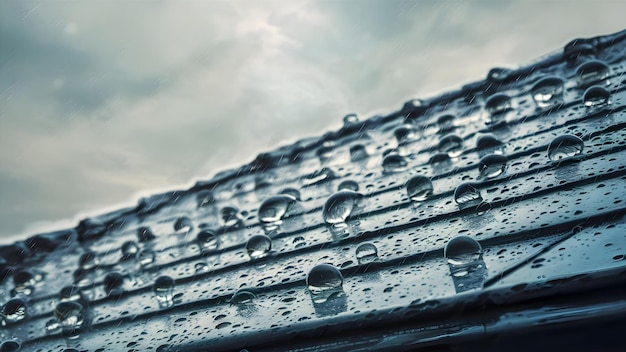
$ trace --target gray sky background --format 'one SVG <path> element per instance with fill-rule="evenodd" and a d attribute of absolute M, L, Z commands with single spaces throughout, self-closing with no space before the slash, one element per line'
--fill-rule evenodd
<path fill-rule="evenodd" d="M 398 109 L 407 99 L 429 96 L 484 77 L 491 67 L 522 64 L 562 47 L 569 39 L 612 33 L 625 27 L 626 1 L 614 1 L 346 1 L 34 1 L 1 0 L 0 5 L 0 244 L 40 231 L 73 226 L 79 217 L 133 204 L 142 195 L 189 185 L 194 179 L 207 178 L 221 170 L 251 161 L 259 152 L 339 127 L 344 114 L 356 112 L 365 117 Z"/>

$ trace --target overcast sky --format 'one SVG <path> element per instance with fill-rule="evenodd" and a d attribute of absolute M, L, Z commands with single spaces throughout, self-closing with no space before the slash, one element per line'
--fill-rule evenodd
<path fill-rule="evenodd" d="M 75 225 L 79 215 L 92 214 L 135 203 L 140 195 L 188 185 L 191 181 L 252 160 L 259 152 L 340 127 L 342 116 L 353 111 L 364 117 L 396 110 L 408 99 L 429 96 L 484 77 L 490 67 L 522 64 L 560 48 L 571 39 L 611 33 L 623 29 L 626 2 L 622 1 L 355 1 L 83 1 L 79 2 L 4 0 L 0 2 L 0 244 L 41 231 Z"/>

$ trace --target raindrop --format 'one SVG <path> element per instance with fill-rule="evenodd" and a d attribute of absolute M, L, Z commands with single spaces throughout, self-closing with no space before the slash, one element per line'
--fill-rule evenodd
<path fill-rule="evenodd" d="M 428 163 L 432 165 L 438 164 L 446 162 L 450 162 L 450 156 L 446 153 L 436 153 L 429 159 Z"/>
<path fill-rule="evenodd" d="M 145 242 L 154 240 L 156 237 L 152 232 L 150 228 L 145 226 L 144 226 L 137 228 L 137 236 L 139 241 L 141 242 Z"/>
<path fill-rule="evenodd" d="M 515 72 L 511 69 L 502 67 L 494 67 L 488 72 L 487 79 L 492 82 L 499 83 L 503 82 L 513 74 Z"/>
<path fill-rule="evenodd" d="M 356 144 L 356 145 L 351 146 L 349 151 L 350 153 L 350 158 L 352 162 L 354 162 L 362 160 L 368 157 L 369 156 L 367 151 L 364 145 L 360 144 Z"/>
<path fill-rule="evenodd" d="M 238 208 L 231 206 L 226 206 L 221 209 L 221 216 L 224 226 L 228 227 L 232 227 L 240 224 L 241 220 L 239 217 L 238 212 L 239 212 Z"/>
<path fill-rule="evenodd" d="M 169 276 L 160 276 L 155 279 L 153 287 L 154 292 L 160 308 L 169 307 L 173 305 L 173 293 L 175 285 L 174 279 Z"/>
<path fill-rule="evenodd" d="M 456 187 L 454 194 L 454 200 L 462 209 L 480 204 L 483 200 L 483 199 L 476 185 L 472 183 L 463 183 Z"/>
<path fill-rule="evenodd" d="M 508 160 L 506 156 L 498 154 L 491 154 L 487 155 L 480 159 L 478 168 L 479 172 L 479 178 L 485 178 L 487 179 L 496 177 L 500 175 L 505 171 Z"/>
<path fill-rule="evenodd" d="M 607 104 L 609 103 L 610 93 L 606 88 L 599 86 L 592 86 L 585 91 L 583 97 L 583 102 L 584 106 L 588 107 L 592 107 Z"/>
<path fill-rule="evenodd" d="M 532 86 L 531 91 L 531 95 L 538 107 L 551 107 L 560 104 L 562 100 L 564 85 L 563 79 L 555 76 L 549 76 L 541 79 Z"/>
<path fill-rule="evenodd" d="M 107 295 L 116 297 L 121 295 L 124 291 L 124 277 L 121 273 L 117 272 L 113 272 L 106 275 L 103 282 L 104 286 L 104 290 Z"/>
<path fill-rule="evenodd" d="M 98 257 L 96 253 L 91 251 L 89 251 L 82 254 L 79 259 L 79 267 L 85 270 L 91 270 L 95 268 L 99 265 L 99 261 Z"/>
<path fill-rule="evenodd" d="M 5 321 L 9 323 L 13 323 L 22 320 L 26 317 L 27 310 L 25 301 L 21 298 L 17 297 L 11 299 L 5 303 L 2 309 L 2 316 L 4 317 Z"/>
<path fill-rule="evenodd" d="M 303 181 L 303 185 L 310 186 L 318 184 L 332 180 L 336 177 L 334 171 L 331 169 L 325 167 L 305 176 Z"/>
<path fill-rule="evenodd" d="M 256 300 L 256 295 L 252 292 L 246 289 L 240 289 L 234 294 L 233 295 L 229 303 L 232 305 L 248 305 L 252 303 L 255 298 Z"/>
<path fill-rule="evenodd" d="M 426 200 L 430 196 L 433 194 L 433 185 L 431 181 L 427 176 L 417 175 L 408 180 L 405 185 L 408 195 L 411 200 L 415 202 L 422 202 Z"/>
<path fill-rule="evenodd" d="M 21 349 L 21 345 L 19 341 L 15 340 L 6 340 L 8 341 L 3 341 L 0 345 L 0 352 L 16 352 L 20 350 Z"/>
<path fill-rule="evenodd" d="M 508 111 L 512 108 L 510 96 L 502 93 L 497 93 L 487 98 L 485 105 L 485 109 L 489 115 L 493 116 L 495 115 L 499 115 Z"/>
<path fill-rule="evenodd" d="M 261 205 L 258 211 L 258 217 L 260 222 L 268 224 L 269 223 L 277 223 L 281 221 L 288 213 L 292 205 L 296 203 L 296 199 L 289 195 L 278 195 L 267 198 Z"/>
<path fill-rule="evenodd" d="M 81 299 L 81 288 L 77 286 L 73 285 L 68 286 L 64 287 L 60 290 L 60 300 L 61 302 L 68 301 L 76 301 Z"/>
<path fill-rule="evenodd" d="M 446 153 L 452 158 L 457 157 L 461 155 L 463 151 L 463 139 L 457 135 L 453 134 L 449 134 L 442 137 L 439 142 L 438 148 L 441 153 Z"/>
<path fill-rule="evenodd" d="M 177 219 L 174 223 L 174 230 L 177 234 L 181 235 L 185 235 L 189 234 L 192 230 L 193 228 L 193 224 L 190 218 L 186 217 L 187 216 L 182 216 Z"/>
<path fill-rule="evenodd" d="M 353 191 L 343 190 L 331 195 L 326 202 L 323 208 L 323 217 L 325 222 L 332 225 L 345 223 L 346 219 L 350 216 L 362 196 L 361 194 Z"/>
<path fill-rule="evenodd" d="M 196 272 L 196 273 L 200 273 L 208 271 L 209 267 L 208 267 L 207 263 L 203 262 L 199 262 L 194 265 L 194 268 Z"/>
<path fill-rule="evenodd" d="M 72 330 L 77 328 L 81 326 L 83 322 L 84 318 L 83 307 L 80 303 L 72 301 L 67 301 L 65 302 L 61 302 L 57 304 L 54 310 L 54 315 L 63 329 L 67 329 Z"/>
<path fill-rule="evenodd" d="M 339 184 L 338 189 L 339 191 L 343 190 L 347 190 L 357 192 L 359 189 L 358 183 L 354 181 L 350 180 L 346 180 Z"/>
<path fill-rule="evenodd" d="M 215 250 L 218 246 L 217 236 L 215 232 L 209 229 L 204 229 L 199 231 L 196 238 L 196 241 L 200 247 L 202 252 Z"/>
<path fill-rule="evenodd" d="M 270 252 L 271 248 L 272 241 L 268 236 L 264 235 L 254 235 L 247 241 L 246 248 L 247 252 L 251 259 L 256 259 L 261 258 L 265 256 Z"/>
<path fill-rule="evenodd" d="M 49 320 L 48 320 L 45 325 L 45 329 L 46 333 L 50 334 L 54 333 L 61 328 L 61 327 L 58 320 L 54 318 L 53 318 Z"/>
<path fill-rule="evenodd" d="M 559 160 L 565 158 L 572 157 L 581 153 L 584 147 L 584 143 L 582 139 L 574 135 L 563 135 L 554 139 L 549 145 L 547 151 L 549 159 L 553 161 Z"/>
<path fill-rule="evenodd" d="M 141 249 L 136 255 L 136 261 L 142 266 L 147 266 L 153 263 L 155 259 L 155 255 L 156 256 L 154 251 L 149 249 Z"/>
<path fill-rule="evenodd" d="M 448 264 L 455 265 L 465 265 L 476 261 L 482 259 L 482 247 L 477 241 L 467 236 L 458 236 L 449 241 L 444 248 L 444 256 L 447 260 Z"/>
<path fill-rule="evenodd" d="M 13 281 L 15 286 L 14 289 L 14 294 L 20 294 L 29 295 L 32 293 L 33 287 L 37 281 L 34 275 L 30 271 L 26 270 L 18 270 L 13 275 Z"/>
<path fill-rule="evenodd" d="M 139 248 L 136 242 L 132 241 L 127 241 L 122 244 L 121 249 L 122 257 L 121 255 L 121 260 L 123 261 L 128 260 L 132 258 L 135 258 L 136 255 L 139 250 Z"/>
<path fill-rule="evenodd" d="M 607 85 L 610 83 L 607 78 L 609 77 L 610 73 L 610 68 L 604 62 L 597 60 L 590 60 L 580 65 L 576 70 L 576 74 L 578 82 L 579 87 L 583 88 L 599 83 L 603 83 Z"/>
<path fill-rule="evenodd" d="M 456 116 L 452 114 L 445 114 L 440 116 L 437 120 L 437 124 L 439 128 L 439 133 L 440 133 L 451 130 L 454 126 L 454 121 L 456 118 Z"/>
<path fill-rule="evenodd" d="M 306 283 L 310 292 L 314 294 L 322 293 L 326 291 L 335 290 L 341 288 L 343 284 L 343 276 L 337 268 L 329 264 L 319 264 L 312 268 L 308 274 L 306 279 Z"/>
<path fill-rule="evenodd" d="M 490 210 L 491 210 L 492 206 L 491 203 L 487 202 L 481 202 L 476 208 L 476 212 L 478 216 L 483 215 Z"/>
<path fill-rule="evenodd" d="M 491 134 L 486 134 L 481 136 L 477 139 L 476 148 L 478 151 L 483 150 L 497 148 L 503 146 L 503 143 L 494 136 Z"/>
<path fill-rule="evenodd" d="M 202 190 L 197 193 L 196 198 L 197 206 L 198 208 L 207 206 L 215 202 L 215 198 L 213 194 L 210 190 Z"/>
<path fill-rule="evenodd" d="M 384 157 L 382 165 L 383 165 L 383 173 L 392 173 L 399 172 L 403 171 L 407 169 L 408 165 L 406 158 L 396 153 L 391 153 Z"/>
<path fill-rule="evenodd" d="M 348 115 L 344 116 L 343 121 L 344 126 L 349 126 L 359 122 L 359 120 L 357 114 L 352 113 L 350 114 L 346 114 Z"/>
<path fill-rule="evenodd" d="M 377 248 L 374 244 L 368 243 L 363 243 L 357 247 L 356 252 L 356 258 L 359 264 L 363 264 L 372 262 L 378 260 L 378 252 Z"/>
<path fill-rule="evenodd" d="M 294 246 L 294 248 L 301 248 L 305 246 L 306 246 L 306 242 L 303 236 L 298 236 L 294 238 L 292 242 Z"/>
<path fill-rule="evenodd" d="M 286 188 L 279 192 L 279 194 L 282 194 L 290 196 L 294 198 L 295 200 L 300 201 L 301 199 L 301 195 L 300 191 L 294 188 Z"/>
<path fill-rule="evenodd" d="M 415 127 L 413 125 L 405 124 L 395 129 L 394 134 L 399 144 L 400 143 L 405 143 L 409 141 L 414 140 L 417 138 L 417 131 Z"/>

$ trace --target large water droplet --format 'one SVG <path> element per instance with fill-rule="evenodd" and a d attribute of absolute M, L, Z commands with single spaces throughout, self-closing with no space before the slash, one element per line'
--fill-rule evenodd
<path fill-rule="evenodd" d="M 70 285 L 70 286 L 63 287 L 60 291 L 60 300 L 61 302 L 68 301 L 77 301 L 81 299 L 81 288 L 78 286 L 74 285 Z"/>
<path fill-rule="evenodd" d="M 232 305 L 248 305 L 252 303 L 255 298 L 256 300 L 256 295 L 252 292 L 246 289 L 239 289 L 231 298 L 229 303 Z"/>
<path fill-rule="evenodd" d="M 17 340 L 6 340 L 8 341 L 3 341 L 0 345 L 0 352 L 16 352 L 20 350 L 21 348 L 21 343 Z"/>
<path fill-rule="evenodd" d="M 72 301 L 65 301 L 57 304 L 54 310 L 54 315 L 63 329 L 66 330 L 73 330 L 81 326 L 84 320 L 83 306 L 80 303 Z"/>
<path fill-rule="evenodd" d="M 462 209 L 480 204 L 483 199 L 481 195 L 479 190 L 475 184 L 471 183 L 463 183 L 456 187 L 454 194 L 454 200 Z"/>
<path fill-rule="evenodd" d="M 319 264 L 312 268 L 308 274 L 306 279 L 306 283 L 315 303 L 324 303 L 334 293 L 342 290 L 343 280 L 343 276 L 337 268 L 329 264 Z"/>
<path fill-rule="evenodd" d="M 496 93 L 488 98 L 485 104 L 485 109 L 490 116 L 499 115 L 508 111 L 512 108 L 511 100 L 510 96 L 503 93 Z"/>
<path fill-rule="evenodd" d="M 338 191 L 345 190 L 353 191 L 356 192 L 359 190 L 359 186 L 357 182 L 350 180 L 346 180 L 341 183 L 340 183 L 338 187 Z"/>
<path fill-rule="evenodd" d="M 417 137 L 417 131 L 415 127 L 413 125 L 405 124 L 395 129 L 394 134 L 399 144 L 400 143 L 405 143 L 416 139 Z"/>
<path fill-rule="evenodd" d="M 366 159 L 369 155 L 364 145 L 360 144 L 356 144 L 356 145 L 351 146 L 349 151 L 350 153 L 350 158 L 352 162 L 360 161 L 361 160 Z"/>
<path fill-rule="evenodd" d="M 592 86 L 585 91 L 583 95 L 583 102 L 584 106 L 588 107 L 592 107 L 607 104 L 609 103 L 610 93 L 606 88 L 598 86 Z"/>
<path fill-rule="evenodd" d="M 351 214 L 358 202 L 363 196 L 357 192 L 345 190 L 337 192 L 329 197 L 323 208 L 323 216 L 325 223 L 335 225 L 345 223 L 346 220 Z"/>
<path fill-rule="evenodd" d="M 287 195 L 277 195 L 269 198 L 264 201 L 261 205 L 258 211 L 258 217 L 260 222 L 268 224 L 269 223 L 275 223 L 280 222 L 282 218 L 288 214 L 288 212 L 292 205 L 296 203 L 296 199 L 291 196 Z"/>
<path fill-rule="evenodd" d="M 27 312 L 26 303 L 22 298 L 17 297 L 11 299 L 5 303 L 2 309 L 2 315 L 7 323 L 13 323 L 22 320 L 26 317 Z"/>
<path fill-rule="evenodd" d="M 431 181 L 427 176 L 417 175 L 408 180 L 405 185 L 408 195 L 411 200 L 415 202 L 421 202 L 426 200 L 429 196 L 433 194 L 433 185 Z"/>
<path fill-rule="evenodd" d="M 491 134 L 487 134 L 480 136 L 477 140 L 476 147 L 477 151 L 483 151 L 483 150 L 499 148 L 503 146 L 503 143 L 494 136 Z"/>
<path fill-rule="evenodd" d="M 551 107 L 562 103 L 564 84 L 563 79 L 555 76 L 549 76 L 541 79 L 532 86 L 531 95 L 537 106 L 544 108 L 547 107 Z"/>
<path fill-rule="evenodd" d="M 610 73 L 610 69 L 604 62 L 597 60 L 590 60 L 580 65 L 576 70 L 576 74 L 578 82 L 579 87 L 584 88 L 594 84 L 604 84 L 608 85 L 610 83 L 607 78 L 609 77 Z"/>
<path fill-rule="evenodd" d="M 444 256 L 447 260 L 448 264 L 457 265 L 464 265 L 481 259 L 482 255 L 482 247 L 477 241 L 467 236 L 458 236 L 449 241 L 444 248 Z"/>
<path fill-rule="evenodd" d="M 169 307 L 173 305 L 173 293 L 175 285 L 174 279 L 169 276 L 163 276 L 156 277 L 153 287 L 154 292 L 160 308 Z"/>
<path fill-rule="evenodd" d="M 549 159 L 553 161 L 575 156 L 581 153 L 584 147 L 584 143 L 582 139 L 574 135 L 563 135 L 554 139 L 549 145 L 547 151 Z"/>
<path fill-rule="evenodd" d="M 254 235 L 247 241 L 246 248 L 247 252 L 251 259 L 256 259 L 261 258 L 265 256 L 270 252 L 271 248 L 272 241 L 268 236 L 264 235 Z"/>
<path fill-rule="evenodd" d="M 437 120 L 437 124 L 439 128 L 439 133 L 444 133 L 453 129 L 454 127 L 454 121 L 456 118 L 456 116 L 452 114 L 445 114 L 440 116 L 439 116 Z"/>
<path fill-rule="evenodd" d="M 105 292 L 108 296 L 112 296 L 114 297 L 122 295 L 124 291 L 124 277 L 121 273 L 117 272 L 113 272 L 108 274 L 104 277 L 103 283 Z"/>
<path fill-rule="evenodd" d="M 218 246 L 217 236 L 215 232 L 209 229 L 204 229 L 199 231 L 197 235 L 196 240 L 201 249 L 202 252 L 212 251 L 216 249 Z"/>
<path fill-rule="evenodd" d="M 478 168 L 479 172 L 479 178 L 492 178 L 496 177 L 500 175 L 505 171 L 508 160 L 506 156 L 498 154 L 491 154 L 487 155 L 480 159 Z"/>
<path fill-rule="evenodd" d="M 99 259 L 96 253 L 91 251 L 89 251 L 82 254 L 79 259 L 79 267 L 85 270 L 91 270 L 95 268 L 99 265 Z"/>
<path fill-rule="evenodd" d="M 457 157 L 461 155 L 463 151 L 463 139 L 457 135 L 453 134 L 449 134 L 442 137 L 439 142 L 438 148 L 441 153 L 446 153 L 452 158 Z"/>
<path fill-rule="evenodd" d="M 294 198 L 295 200 L 300 201 L 301 199 L 301 194 L 299 190 L 294 188 L 286 188 L 279 192 L 279 194 L 282 194 L 290 196 Z"/>
<path fill-rule="evenodd" d="M 127 241 L 122 244 L 121 249 L 121 260 L 123 261 L 128 260 L 134 258 L 139 250 L 139 247 L 136 242 L 132 241 Z"/>
<path fill-rule="evenodd" d="M 406 158 L 396 153 L 391 153 L 384 157 L 382 165 L 383 165 L 383 173 L 392 173 L 399 172 L 403 171 L 407 169 L 408 165 Z"/>
<path fill-rule="evenodd" d="M 186 217 L 187 216 L 182 216 L 177 219 L 174 223 L 173 228 L 174 226 L 174 231 L 179 235 L 186 235 L 190 233 L 193 229 L 193 223 L 190 218 Z"/>
<path fill-rule="evenodd" d="M 377 247 L 373 244 L 369 243 L 363 243 L 357 247 L 355 255 L 357 260 L 359 264 L 363 264 L 373 262 L 378 259 L 378 251 Z"/>

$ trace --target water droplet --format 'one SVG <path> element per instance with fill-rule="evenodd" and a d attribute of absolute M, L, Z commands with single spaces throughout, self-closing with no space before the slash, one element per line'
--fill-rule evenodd
<path fill-rule="evenodd" d="M 456 116 L 452 114 L 445 114 L 438 117 L 437 122 L 439 129 L 438 133 L 444 133 L 453 129 L 454 127 L 454 121 L 456 118 Z"/>
<path fill-rule="evenodd" d="M 489 154 L 480 159 L 478 168 L 479 172 L 479 178 L 485 178 L 487 179 L 496 177 L 500 175 L 505 171 L 508 160 L 506 156 L 498 154 Z"/>
<path fill-rule="evenodd" d="M 139 247 L 136 242 L 132 241 L 127 241 L 122 244 L 121 249 L 122 257 L 121 255 L 121 260 L 123 261 L 128 260 L 134 258 L 139 250 Z"/>
<path fill-rule="evenodd" d="M 21 348 L 21 343 L 17 340 L 6 340 L 8 341 L 3 341 L 0 345 L 0 352 L 16 352 L 20 350 Z"/>
<path fill-rule="evenodd" d="M 145 226 L 144 226 L 137 228 L 137 236 L 139 241 L 141 242 L 145 242 L 154 240 L 156 237 L 152 232 L 150 228 Z"/>
<path fill-rule="evenodd" d="M 124 277 L 121 273 L 117 272 L 113 272 L 106 275 L 103 280 L 104 288 L 105 293 L 109 296 L 120 296 L 124 291 Z"/>
<path fill-rule="evenodd" d="M 450 156 L 446 153 L 436 153 L 429 159 L 428 163 L 432 165 L 448 162 L 450 162 Z"/>
<path fill-rule="evenodd" d="M 607 85 L 610 83 L 607 78 L 610 76 L 610 69 L 604 62 L 597 60 L 591 60 L 582 64 L 576 69 L 576 73 L 578 84 L 580 88 L 584 88 L 594 84 L 602 83 Z"/>
<path fill-rule="evenodd" d="M 411 200 L 415 202 L 421 202 L 425 201 L 428 197 L 432 195 L 434 190 L 433 185 L 431 181 L 427 176 L 417 175 L 408 180 L 405 185 L 408 195 Z"/>
<path fill-rule="evenodd" d="M 279 192 L 279 194 L 282 194 L 290 196 L 294 198 L 295 200 L 300 201 L 301 199 L 301 195 L 300 191 L 294 188 L 286 188 Z"/>
<path fill-rule="evenodd" d="M 609 103 L 610 93 L 606 88 L 598 86 L 592 86 L 585 91 L 583 97 L 583 102 L 584 106 L 589 107 L 597 106 L 607 104 Z"/>
<path fill-rule="evenodd" d="M 483 215 L 487 212 L 492 209 L 491 203 L 487 202 L 481 202 L 476 208 L 476 212 L 478 216 Z"/>
<path fill-rule="evenodd" d="M 37 281 L 34 275 L 28 270 L 18 270 L 13 275 L 13 281 L 15 286 L 13 291 L 15 295 L 16 294 L 30 295 Z"/>
<path fill-rule="evenodd" d="M 271 248 L 272 241 L 268 236 L 264 235 L 254 235 L 247 241 L 246 248 L 247 252 L 251 259 L 256 259 L 261 258 L 265 256 L 270 252 Z"/>
<path fill-rule="evenodd" d="M 79 259 L 79 267 L 85 270 L 91 270 L 95 268 L 99 265 L 99 259 L 96 253 L 91 251 L 89 251 L 82 254 Z"/>
<path fill-rule="evenodd" d="M 310 186 L 330 181 L 336 177 L 334 171 L 329 168 L 323 168 L 305 176 L 303 182 L 303 186 Z"/>
<path fill-rule="evenodd" d="M 448 264 L 457 265 L 463 265 L 471 263 L 481 259 L 482 257 L 482 247 L 477 241 L 467 236 L 458 236 L 449 241 L 444 248 L 444 256 L 447 260 Z"/>
<path fill-rule="evenodd" d="M 207 263 L 203 262 L 199 262 L 194 265 L 194 268 L 196 272 L 196 273 L 200 273 L 208 271 L 209 267 L 208 267 Z"/>
<path fill-rule="evenodd" d="M 359 120 L 357 114 L 351 113 L 352 114 L 347 114 L 343 119 L 344 126 L 349 126 L 359 122 Z"/>
<path fill-rule="evenodd" d="M 513 74 L 515 72 L 511 69 L 502 67 L 494 67 L 488 72 L 487 79 L 491 82 L 499 83 L 503 82 Z"/>
<path fill-rule="evenodd" d="M 391 153 L 384 157 L 382 165 L 383 165 L 383 173 L 392 173 L 399 172 L 403 171 L 407 169 L 408 165 L 406 158 L 396 153 Z"/>
<path fill-rule="evenodd" d="M 511 100 L 510 96 L 502 93 L 497 93 L 487 98 L 485 105 L 485 109 L 489 115 L 493 116 L 502 114 L 509 111 L 512 107 Z"/>
<path fill-rule="evenodd" d="M 563 135 L 554 139 L 549 145 L 547 151 L 549 159 L 553 161 L 559 160 L 565 158 L 572 157 L 581 153 L 584 147 L 584 143 L 582 139 L 574 135 Z"/>
<path fill-rule="evenodd" d="M 415 140 L 417 137 L 417 132 L 416 128 L 412 125 L 411 125 L 406 124 L 399 127 L 394 130 L 394 134 L 396 138 L 399 143 L 405 143 L 409 141 Z"/>
<path fill-rule="evenodd" d="M 294 246 L 294 248 L 301 248 L 305 246 L 306 246 L 306 242 L 303 236 L 298 236 L 294 238 L 292 242 Z"/>
<path fill-rule="evenodd" d="M 193 223 L 190 218 L 186 217 L 187 216 L 182 216 L 177 219 L 174 223 L 173 228 L 174 226 L 174 231 L 179 235 L 186 235 L 190 233 L 193 229 Z"/>
<path fill-rule="evenodd" d="M 157 299 L 158 303 L 161 308 L 169 307 L 173 305 L 173 293 L 175 285 L 174 279 L 169 276 L 160 276 L 155 279 L 153 290 Z"/>
<path fill-rule="evenodd" d="M 562 103 L 564 84 L 563 79 L 555 76 L 549 76 L 541 79 L 532 86 L 531 91 L 531 95 L 537 106 L 544 108 L 547 107 L 551 107 Z"/>
<path fill-rule="evenodd" d="M 49 320 L 48 320 L 45 325 L 45 331 L 47 334 L 51 334 L 56 333 L 59 329 L 60 331 L 61 327 L 57 319 L 53 318 Z"/>
<path fill-rule="evenodd" d="M 348 190 L 356 192 L 359 190 L 359 187 L 357 182 L 350 180 L 346 180 L 339 184 L 338 189 L 339 191 L 344 190 Z"/>
<path fill-rule="evenodd" d="M 319 264 L 312 268 L 308 274 L 306 280 L 307 287 L 312 295 L 320 295 L 322 299 L 321 302 L 324 302 L 328 297 L 326 293 L 330 294 L 330 293 L 342 288 L 343 282 L 343 276 L 337 268 L 329 264 Z"/>
<path fill-rule="evenodd" d="M 11 299 L 5 303 L 2 309 L 2 315 L 7 323 L 13 323 L 22 320 L 26 317 L 27 312 L 26 303 L 22 298 L 17 297 Z"/>
<path fill-rule="evenodd" d="M 211 251 L 215 250 L 218 246 L 217 236 L 215 232 L 209 229 L 204 229 L 199 231 L 197 235 L 196 240 L 201 249 L 202 252 Z"/>
<path fill-rule="evenodd" d="M 457 157 L 461 155 L 463 151 L 463 139 L 455 134 L 449 134 L 442 137 L 439 142 L 438 148 L 441 153 L 446 153 L 452 158 Z"/>
<path fill-rule="evenodd" d="M 463 183 L 455 188 L 454 197 L 455 201 L 462 209 L 480 204 L 483 200 L 483 199 L 476 185 L 472 183 Z"/>
<path fill-rule="evenodd" d="M 503 143 L 494 136 L 490 134 L 486 134 L 482 136 L 480 136 L 477 140 L 476 149 L 479 151 L 483 150 L 499 148 L 503 146 Z"/>
<path fill-rule="evenodd" d="M 296 203 L 296 199 L 291 196 L 287 195 L 277 195 L 267 198 L 261 205 L 258 211 L 258 217 L 260 222 L 268 224 L 273 223 L 277 223 L 281 221 L 288 213 L 292 205 Z"/>
<path fill-rule="evenodd" d="M 213 194 L 214 193 L 209 190 L 202 190 L 197 193 L 196 198 L 197 206 L 198 208 L 202 207 L 205 207 L 215 202 L 215 198 Z"/>
<path fill-rule="evenodd" d="M 256 300 L 256 295 L 252 292 L 246 289 L 240 289 L 233 295 L 230 301 L 231 306 L 232 305 L 248 305 L 252 303 L 255 298 Z"/>
<path fill-rule="evenodd" d="M 332 225 L 345 223 L 346 220 L 351 214 L 358 202 L 362 197 L 362 195 L 354 191 L 342 190 L 344 191 L 339 191 L 329 197 L 323 208 L 323 217 L 325 222 Z"/>
<path fill-rule="evenodd" d="M 74 285 L 70 285 L 70 286 L 63 287 L 60 291 L 60 300 L 61 302 L 68 301 L 77 301 L 81 299 L 81 288 L 78 286 Z"/>
<path fill-rule="evenodd" d="M 412 99 L 404 104 L 402 109 L 402 113 L 405 117 L 405 121 L 411 123 L 415 121 L 427 111 L 428 105 L 423 101 L 419 99 Z"/>
<path fill-rule="evenodd" d="M 591 57 L 595 54 L 595 50 L 593 45 L 587 41 L 589 39 L 582 39 L 578 38 L 571 41 L 565 45 L 563 53 L 563 57 L 568 61 L 575 61 L 580 58 Z"/>
<path fill-rule="evenodd" d="M 233 206 L 226 206 L 221 209 L 221 215 L 222 221 L 224 226 L 229 227 L 233 227 L 238 225 L 241 223 L 241 219 L 239 217 L 238 212 L 239 212 L 238 208 L 237 208 Z"/>
<path fill-rule="evenodd" d="M 81 326 L 84 320 L 83 306 L 80 303 L 72 301 L 67 301 L 65 302 L 61 302 L 57 304 L 54 310 L 54 315 L 63 329 L 66 330 L 73 330 Z"/>
<path fill-rule="evenodd" d="M 363 243 L 357 247 L 356 252 L 356 258 L 359 264 L 363 264 L 372 262 L 378 260 L 378 252 L 377 248 L 374 244 L 368 243 Z"/>
<path fill-rule="evenodd" d="M 332 158 L 335 152 L 335 143 L 332 141 L 325 141 L 321 147 L 317 149 L 316 154 L 322 163 L 327 161 Z"/>
<path fill-rule="evenodd" d="M 360 144 L 357 144 L 350 147 L 350 158 L 352 162 L 360 161 L 361 160 L 365 159 L 369 156 L 367 151 L 364 145 Z"/>
<path fill-rule="evenodd" d="M 153 263 L 155 259 L 155 255 L 156 256 L 154 251 L 146 248 L 139 251 L 136 255 L 136 260 L 142 267 L 147 266 Z"/>

